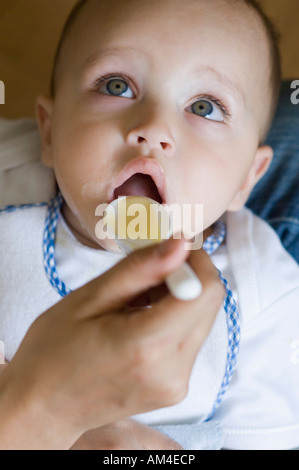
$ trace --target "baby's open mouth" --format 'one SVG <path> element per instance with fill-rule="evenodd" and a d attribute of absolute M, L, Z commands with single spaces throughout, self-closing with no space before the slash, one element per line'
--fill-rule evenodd
<path fill-rule="evenodd" d="M 159 203 L 163 203 L 162 198 L 155 183 L 150 175 L 140 173 L 136 173 L 124 182 L 121 186 L 117 187 L 114 191 L 114 197 L 115 199 L 121 196 L 141 196 L 151 198 Z"/>

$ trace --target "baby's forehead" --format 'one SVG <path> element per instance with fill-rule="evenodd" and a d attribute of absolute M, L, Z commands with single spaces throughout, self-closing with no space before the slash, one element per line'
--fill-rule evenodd
<path fill-rule="evenodd" d="M 79 0 L 65 27 L 58 46 L 51 78 L 51 97 L 56 98 L 58 88 L 65 94 L 71 85 L 68 80 L 82 68 L 82 64 L 106 42 L 122 45 L 129 41 L 131 49 L 146 49 L 154 60 L 163 55 L 163 65 L 177 59 L 176 66 L 177 70 L 182 69 L 190 57 L 190 51 L 195 43 L 196 47 L 192 57 L 192 62 L 204 61 L 204 57 L 208 57 L 215 71 L 225 70 L 232 80 L 243 81 L 243 95 L 256 106 L 256 102 L 263 102 L 263 110 L 259 113 L 264 116 L 261 126 L 261 135 L 265 134 L 273 116 L 280 90 L 279 52 L 275 53 L 273 42 L 267 21 L 257 7 L 255 0 L 183 0 L 116 0 Z M 210 50 L 213 43 L 214 49 Z"/>
<path fill-rule="evenodd" d="M 241 47 L 249 36 L 255 43 L 258 36 L 260 43 L 267 43 L 267 36 L 261 20 L 253 9 L 248 7 L 247 0 L 184 0 L 183 5 L 181 0 L 127 0 L 125 10 L 123 0 L 81 0 L 81 6 L 74 17 L 63 42 L 69 42 L 69 48 L 76 49 L 84 39 L 90 37 L 89 45 L 93 47 L 94 36 L 89 35 L 93 25 L 99 34 L 97 39 L 101 41 L 109 29 L 117 37 L 121 38 L 122 33 L 128 34 L 128 29 L 132 32 L 137 40 L 146 37 L 149 41 L 157 34 L 163 38 L 163 31 L 169 31 L 170 25 L 172 36 L 173 43 L 182 31 L 190 26 L 194 34 L 194 40 L 198 40 L 202 34 L 202 28 L 208 20 L 211 37 L 220 34 L 219 30 L 229 26 L 231 37 L 239 37 Z M 138 28 L 139 23 L 144 24 L 145 17 L 147 23 L 153 26 L 148 29 Z M 225 51 L 229 51 L 229 45 L 226 41 L 218 45 Z M 218 21 L 214 20 L 221 17 L 221 27 Z M 201 48 L 205 47 L 207 43 L 203 41 Z M 164 21 L 156 21 L 160 16 Z M 126 24 L 130 28 L 125 29 Z M 136 47 L 141 46 L 137 42 Z"/>
<path fill-rule="evenodd" d="M 179 0 L 127 0 L 124 8 L 123 0 L 88 0 L 82 3 L 65 39 L 64 52 L 61 56 L 60 67 L 63 73 L 72 73 L 104 46 L 117 44 L 118 47 L 128 44 L 132 50 L 143 50 L 151 59 L 160 58 L 160 65 L 174 63 L 178 69 L 185 66 L 188 61 L 194 63 L 208 62 L 213 65 L 213 69 L 221 75 L 221 69 L 227 69 L 230 63 L 230 69 L 225 71 L 234 79 L 239 77 L 244 83 L 244 87 L 251 86 L 255 75 L 263 75 L 256 80 L 257 84 L 269 74 L 269 47 L 265 30 L 260 19 L 254 10 L 248 7 L 247 0 Z M 250 72 L 251 80 L 247 79 Z"/>
<path fill-rule="evenodd" d="M 116 24 L 130 21 L 137 22 L 146 15 L 148 20 L 155 20 L 157 16 L 162 15 L 165 21 L 174 22 L 175 17 L 178 19 L 181 26 L 188 20 L 188 11 L 198 22 L 198 31 L 200 34 L 200 28 L 205 19 L 203 15 L 209 14 L 213 17 L 216 14 L 227 18 L 233 27 L 232 31 L 237 28 L 234 19 L 238 18 L 239 21 L 243 19 L 242 28 L 246 26 L 251 29 L 255 27 L 264 29 L 262 23 L 256 10 L 250 7 L 250 0 L 183 0 L 147 0 L 127 0 L 124 4 L 124 0 L 80 0 L 81 8 L 78 9 L 77 16 L 74 20 L 81 22 L 81 29 L 89 30 L 89 24 L 86 20 L 89 12 L 91 18 L 96 19 L 105 27 L 107 19 L 111 22 L 115 21 Z M 175 34 L 177 30 L 174 26 L 173 33 Z"/>

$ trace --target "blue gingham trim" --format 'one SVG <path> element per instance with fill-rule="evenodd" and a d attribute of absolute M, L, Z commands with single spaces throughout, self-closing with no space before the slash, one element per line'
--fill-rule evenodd
<path fill-rule="evenodd" d="M 20 209 L 25 209 L 35 207 L 41 207 L 46 206 L 49 204 L 46 202 L 42 202 L 40 203 L 26 204 L 14 205 L 10 205 L 6 206 L 1 209 L 0 208 L 0 213 L 10 213 Z"/>
<path fill-rule="evenodd" d="M 203 249 L 210 255 L 214 253 L 220 246 L 223 242 L 225 238 L 226 234 L 226 228 L 225 224 L 221 221 L 218 221 L 214 224 L 213 229 L 213 233 L 207 238 L 203 244 Z"/>
<path fill-rule="evenodd" d="M 63 196 L 59 193 L 57 196 L 50 201 L 46 218 L 45 223 L 43 242 L 44 264 L 45 271 L 50 282 L 53 287 L 58 293 L 59 295 L 63 297 L 67 295 L 71 292 L 59 278 L 56 266 L 55 255 L 55 245 L 56 231 L 58 219 L 63 201 Z"/>
<path fill-rule="evenodd" d="M 240 328 L 239 315 L 236 302 L 226 280 L 218 269 L 219 276 L 225 288 L 226 294 L 224 301 L 224 309 L 226 313 L 226 317 L 228 330 L 228 347 L 226 367 L 224 376 L 220 388 L 212 409 L 206 420 L 211 419 L 215 411 L 220 404 L 226 392 L 234 372 L 236 366 L 240 342 Z M 226 235 L 226 226 L 222 221 L 218 221 L 214 226 L 213 234 L 204 242 L 203 249 L 210 255 L 216 251 L 222 243 Z"/>
<path fill-rule="evenodd" d="M 224 302 L 224 309 L 226 313 L 227 326 L 228 330 L 228 346 L 227 359 L 225 373 L 217 396 L 212 409 L 206 420 L 210 419 L 221 402 L 228 387 L 235 369 L 239 350 L 240 334 L 239 316 L 235 300 L 226 280 L 218 270 L 219 276 L 225 288 L 226 294 Z M 57 271 L 55 259 L 55 242 L 57 223 L 63 201 L 63 196 L 59 193 L 49 204 L 45 224 L 43 244 L 44 254 L 44 265 L 46 273 L 51 284 L 61 297 L 68 295 L 71 291 L 60 279 Z M 226 233 L 226 225 L 221 221 L 217 221 L 213 227 L 213 233 L 206 240 L 203 245 L 203 249 L 210 255 L 216 251 L 225 239 Z"/>

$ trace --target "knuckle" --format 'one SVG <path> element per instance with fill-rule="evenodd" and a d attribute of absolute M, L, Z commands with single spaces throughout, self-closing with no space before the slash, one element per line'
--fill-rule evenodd
<path fill-rule="evenodd" d="M 187 396 L 188 390 L 188 386 L 182 379 L 178 378 L 171 381 L 171 382 L 164 385 L 161 390 L 161 398 L 164 404 L 164 406 L 171 406 L 179 403 Z"/>
<path fill-rule="evenodd" d="M 110 439 L 106 439 L 103 446 L 105 450 L 110 450 L 114 451 L 119 450 L 129 450 L 128 444 L 125 439 L 118 437 L 118 439 L 116 439 L 111 437 Z"/>
<path fill-rule="evenodd" d="M 128 442 L 127 442 L 125 438 L 119 438 L 118 441 L 112 440 L 109 444 L 107 448 L 107 450 L 117 451 L 118 450 L 130 450 L 130 446 Z"/>
<path fill-rule="evenodd" d="M 139 253 L 138 250 L 131 253 L 128 258 L 128 262 L 131 270 L 135 272 L 139 272 L 143 265 L 142 261 L 142 257 L 140 255 L 140 251 Z"/>
<path fill-rule="evenodd" d="M 136 368 L 140 368 L 145 369 L 149 364 L 151 360 L 151 352 L 145 342 L 141 339 L 136 339 L 132 344 L 128 344 L 126 355 L 128 363 L 131 367 Z"/>
<path fill-rule="evenodd" d="M 126 259 L 126 263 L 125 267 L 126 271 L 126 275 L 123 280 L 124 288 L 128 288 L 131 292 L 132 288 L 132 279 L 136 279 L 139 282 L 143 283 L 145 277 L 148 278 L 151 273 L 147 268 L 146 258 L 142 252 L 144 250 L 136 250 L 129 255 Z"/>

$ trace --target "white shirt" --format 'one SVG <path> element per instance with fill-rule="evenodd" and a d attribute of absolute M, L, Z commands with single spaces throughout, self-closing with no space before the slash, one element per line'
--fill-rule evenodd
<path fill-rule="evenodd" d="M 241 338 L 240 351 L 236 370 L 229 388 L 222 404 L 216 412 L 214 419 L 220 421 L 224 427 L 224 447 L 235 449 L 270 449 L 274 450 L 296 448 L 299 444 L 299 286 L 299 266 L 284 249 L 276 233 L 263 221 L 245 209 L 237 213 L 229 213 L 227 217 L 227 226 L 228 230 L 226 266 L 222 266 L 223 274 L 229 278 L 233 274 L 235 281 L 234 288 L 238 291 L 239 308 L 241 320 Z"/>
<path fill-rule="evenodd" d="M 213 262 L 226 278 L 238 304 L 241 321 L 241 344 L 237 368 L 223 401 L 213 418 L 224 425 L 225 436 L 224 447 L 236 449 L 261 449 L 266 448 L 279 449 L 292 448 L 299 445 L 299 268 L 297 264 L 285 250 L 275 232 L 263 221 L 254 215 L 246 208 L 238 213 L 228 213 L 226 217 L 227 227 L 227 240 L 212 257 Z M 176 422 L 192 422 L 192 418 L 200 416 L 196 412 L 196 392 L 201 386 L 200 377 L 195 374 L 200 363 L 198 358 L 191 377 L 189 397 L 180 405 L 180 414 L 174 413 Z M 157 411 L 137 416 L 140 421 L 149 424 L 158 424 L 168 422 L 175 422 L 171 418 L 173 411 L 171 406 L 165 411 Z M 66 262 L 67 252 L 61 249 L 61 244 L 58 250 L 60 263 Z M 82 264 L 78 261 L 77 269 L 82 271 Z M 74 264 L 69 272 L 75 273 L 76 269 Z M 61 239 L 67 234 L 59 230 Z M 187 402 L 188 411 L 183 409 Z M 193 411 L 189 406 L 193 402 Z M 63 230 L 68 230 L 64 223 Z M 71 257 L 75 264 L 76 257 Z M 87 257 L 89 251 L 85 246 Z"/>

